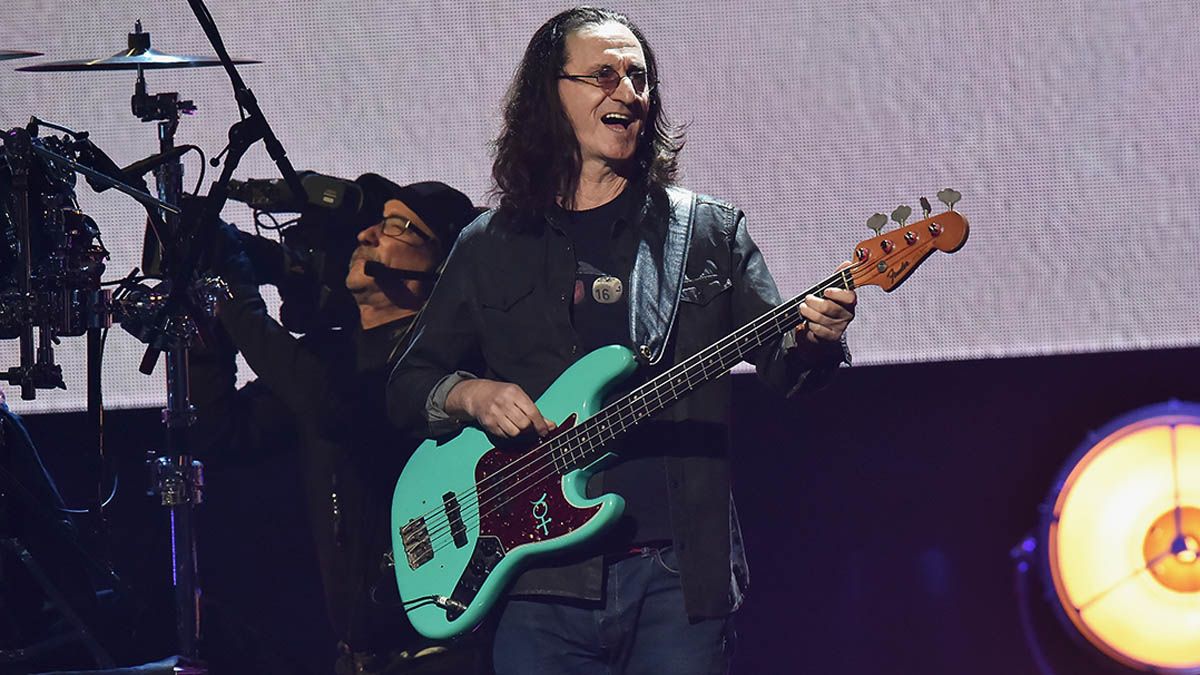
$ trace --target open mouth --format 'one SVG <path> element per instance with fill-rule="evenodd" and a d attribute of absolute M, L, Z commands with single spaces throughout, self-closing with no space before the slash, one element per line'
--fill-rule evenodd
<path fill-rule="evenodd" d="M 601 116 L 601 121 L 606 126 L 613 129 L 626 129 L 634 122 L 634 118 L 629 115 L 621 113 L 608 113 Z"/>

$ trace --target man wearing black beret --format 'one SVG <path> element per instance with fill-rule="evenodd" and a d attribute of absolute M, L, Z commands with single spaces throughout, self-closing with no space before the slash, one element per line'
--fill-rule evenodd
<path fill-rule="evenodd" d="M 392 487 L 412 447 L 389 425 L 384 409 L 384 388 L 390 368 L 403 352 L 409 328 L 433 287 L 432 279 L 462 229 L 478 213 L 466 196 L 443 183 L 425 182 L 401 186 L 372 173 L 355 180 L 363 192 L 362 222 L 343 282 L 357 306 L 359 322 L 346 328 L 314 330 L 297 339 L 268 313 L 257 284 L 274 282 L 239 245 L 244 238 L 226 229 L 213 268 L 229 283 L 233 297 L 219 306 L 218 319 L 233 348 L 241 353 L 258 378 L 237 390 L 232 350 L 200 352 L 192 361 L 192 395 L 198 411 L 196 454 L 218 464 L 225 458 L 277 456 L 299 468 L 330 621 L 339 641 L 338 673 L 410 672 L 420 661 L 420 672 L 442 672 L 435 662 L 444 660 L 453 672 L 472 672 L 475 655 L 419 642 L 399 610 L 377 601 L 395 584 L 380 566 L 389 547 L 388 520 Z M 250 531 L 256 523 L 222 523 L 223 530 L 240 527 Z M 212 484 L 213 503 L 222 485 Z M 201 541 L 202 550 L 221 544 Z"/>

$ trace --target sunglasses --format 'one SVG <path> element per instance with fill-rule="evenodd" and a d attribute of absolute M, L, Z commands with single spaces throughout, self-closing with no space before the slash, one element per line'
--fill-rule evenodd
<path fill-rule="evenodd" d="M 593 74 L 585 75 L 573 75 L 564 73 L 559 75 L 559 79 L 565 79 L 584 82 L 599 87 L 607 95 L 611 95 L 620 85 L 623 80 L 628 78 L 635 94 L 641 97 L 651 89 L 647 72 L 643 70 L 633 70 L 622 75 L 610 66 L 603 66 Z"/>

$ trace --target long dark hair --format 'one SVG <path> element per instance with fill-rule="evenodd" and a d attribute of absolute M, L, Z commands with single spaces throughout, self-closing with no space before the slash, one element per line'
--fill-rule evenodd
<path fill-rule="evenodd" d="M 663 114 L 657 62 L 653 51 L 638 27 L 622 14 L 602 8 L 578 7 L 558 14 L 540 27 L 530 41 L 506 97 L 503 128 L 494 145 L 493 177 L 501 211 L 540 214 L 551 208 L 561 196 L 569 207 L 577 189 L 582 159 L 574 131 L 562 107 L 558 91 L 558 78 L 566 62 L 566 36 L 584 27 L 612 22 L 626 26 L 640 43 L 646 58 L 647 73 L 651 86 L 645 130 L 634 155 L 636 173 L 630 180 L 644 189 L 662 188 L 674 182 L 678 169 L 677 156 L 683 145 L 683 132 L 671 125 Z"/>

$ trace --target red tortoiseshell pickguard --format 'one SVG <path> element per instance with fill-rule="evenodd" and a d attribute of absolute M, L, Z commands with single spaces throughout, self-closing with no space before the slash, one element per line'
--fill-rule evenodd
<path fill-rule="evenodd" d="M 557 538 L 576 530 L 594 516 L 601 506 L 579 508 L 569 503 L 562 491 L 561 475 L 548 459 L 531 462 L 525 455 L 527 450 L 492 450 L 481 457 L 476 467 L 477 486 L 482 486 L 481 499 L 480 537 L 496 537 L 507 552 L 519 545 Z M 573 427 L 575 418 L 573 414 L 551 433 L 551 438 Z"/>

